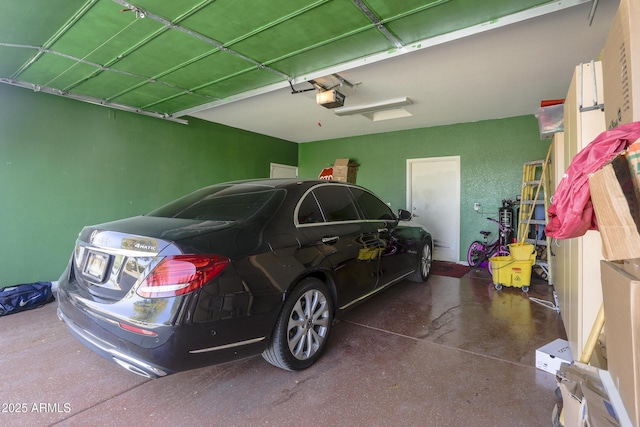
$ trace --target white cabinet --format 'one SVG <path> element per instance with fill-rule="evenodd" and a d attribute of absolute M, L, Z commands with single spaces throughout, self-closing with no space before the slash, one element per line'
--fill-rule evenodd
<path fill-rule="evenodd" d="M 602 292 L 600 280 L 600 260 L 603 259 L 600 234 L 596 231 L 588 231 L 584 236 L 565 240 L 553 239 L 551 252 L 554 257 L 552 264 L 552 275 L 558 298 L 558 302 L 572 352 L 579 359 L 602 302 Z M 579 65 L 576 69 L 565 101 L 564 114 L 564 134 L 555 134 L 553 157 L 554 186 L 559 182 L 574 156 L 601 133 L 606 130 L 604 112 L 597 106 L 603 103 L 602 86 L 602 67 L 600 61 Z"/>

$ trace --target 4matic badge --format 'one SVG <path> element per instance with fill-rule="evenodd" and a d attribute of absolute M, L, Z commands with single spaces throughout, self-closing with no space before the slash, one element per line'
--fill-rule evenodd
<path fill-rule="evenodd" d="M 151 244 L 139 243 L 135 243 L 134 246 L 134 248 L 141 250 L 145 250 L 154 251 L 158 248 L 156 248 L 156 245 Z"/>

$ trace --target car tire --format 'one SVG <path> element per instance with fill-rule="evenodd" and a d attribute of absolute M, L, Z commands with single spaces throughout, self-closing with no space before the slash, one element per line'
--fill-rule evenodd
<path fill-rule="evenodd" d="M 326 345 L 333 321 L 333 301 L 331 295 L 323 282 L 315 278 L 306 278 L 293 290 L 287 299 L 278 320 L 270 343 L 261 355 L 265 360 L 275 366 L 286 370 L 295 371 L 306 369 L 314 363 L 321 355 Z"/>
<path fill-rule="evenodd" d="M 422 247 L 420 251 L 416 269 L 414 273 L 408 277 L 409 280 L 415 282 L 423 282 L 427 281 L 430 276 L 433 259 L 432 252 L 432 246 L 430 241 L 423 241 Z"/>

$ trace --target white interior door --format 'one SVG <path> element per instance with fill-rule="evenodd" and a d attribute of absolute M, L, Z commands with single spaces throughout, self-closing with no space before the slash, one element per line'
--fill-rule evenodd
<path fill-rule="evenodd" d="M 271 163 L 270 166 L 270 178 L 298 178 L 298 168 L 294 166 L 284 165 L 283 164 Z"/>
<path fill-rule="evenodd" d="M 460 156 L 450 156 L 407 160 L 407 206 L 413 215 L 413 221 L 425 226 L 432 234 L 434 241 L 434 259 L 453 262 L 460 262 Z"/>

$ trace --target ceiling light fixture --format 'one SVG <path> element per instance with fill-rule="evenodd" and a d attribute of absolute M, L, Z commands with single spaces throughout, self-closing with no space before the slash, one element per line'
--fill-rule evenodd
<path fill-rule="evenodd" d="M 374 122 L 395 119 L 414 116 L 412 114 L 403 108 L 394 108 L 396 109 L 391 109 L 374 112 L 368 113 L 363 113 L 362 116 L 365 117 Z"/>
<path fill-rule="evenodd" d="M 398 98 L 367 104 L 341 108 L 333 111 L 338 116 L 343 116 L 372 113 L 385 110 L 396 109 L 400 107 L 412 104 L 411 98 L 405 97 Z"/>

